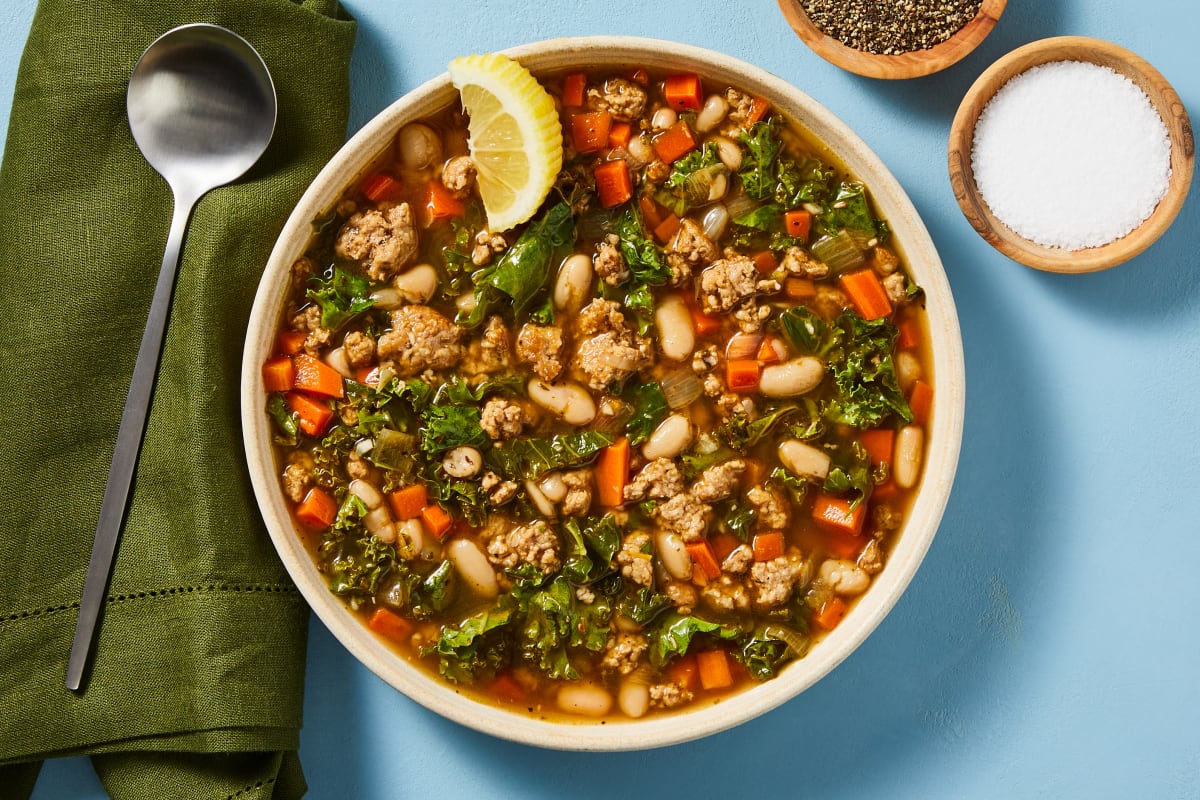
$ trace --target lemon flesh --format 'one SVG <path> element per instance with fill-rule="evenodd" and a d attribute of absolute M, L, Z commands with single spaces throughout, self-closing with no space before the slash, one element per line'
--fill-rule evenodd
<path fill-rule="evenodd" d="M 530 72 L 513 60 L 498 54 L 460 56 L 449 63 L 448 70 L 453 84 L 459 91 L 462 104 L 469 117 L 469 149 L 476 166 L 479 192 L 487 215 L 489 229 L 498 233 L 530 219 L 539 208 L 553 186 L 562 166 L 562 130 L 557 110 L 551 97 Z"/>

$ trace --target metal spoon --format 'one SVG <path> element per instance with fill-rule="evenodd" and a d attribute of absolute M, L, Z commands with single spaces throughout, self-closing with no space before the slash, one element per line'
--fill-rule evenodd
<path fill-rule="evenodd" d="M 116 445 L 106 484 L 69 659 L 66 686 L 73 691 L 80 689 L 102 608 L 144 430 L 170 306 L 179 255 L 187 222 L 195 203 L 210 190 L 237 179 L 259 159 L 272 138 L 277 114 L 276 94 L 267 67 L 251 45 L 235 33 L 213 24 L 190 24 L 167 31 L 146 49 L 133 70 L 127 91 L 127 112 L 133 138 L 151 166 L 165 178 L 174 195 L 174 210 L 167 243 L 119 427 Z"/>

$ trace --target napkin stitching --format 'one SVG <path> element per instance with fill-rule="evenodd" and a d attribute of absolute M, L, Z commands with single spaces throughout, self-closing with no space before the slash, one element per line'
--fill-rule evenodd
<path fill-rule="evenodd" d="M 135 593 L 109 596 L 106 600 L 107 604 L 124 603 L 132 600 L 155 599 L 193 593 L 262 593 L 299 594 L 294 586 L 282 584 L 207 584 L 209 585 L 174 587 L 144 591 Z M 14 612 L 0 618 L 0 623 L 20 621 L 79 608 L 81 602 L 75 601 L 67 604 Z"/>
<path fill-rule="evenodd" d="M 259 781 L 254 784 L 246 786 L 234 793 L 227 796 L 226 800 L 233 800 L 251 791 L 260 789 L 275 783 L 277 778 L 273 777 L 263 781 Z"/>

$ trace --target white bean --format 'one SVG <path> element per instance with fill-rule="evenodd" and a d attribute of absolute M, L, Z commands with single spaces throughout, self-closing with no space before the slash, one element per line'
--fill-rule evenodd
<path fill-rule="evenodd" d="M 630 155 L 632 157 L 628 164 L 631 169 L 639 169 L 655 160 L 656 156 L 651 143 L 648 137 L 644 135 L 640 135 L 632 138 L 627 148 Z"/>
<path fill-rule="evenodd" d="M 642 682 L 628 678 L 624 678 L 619 685 L 617 701 L 621 711 L 628 716 L 634 718 L 640 718 L 648 712 L 650 700 L 649 686 Z"/>
<path fill-rule="evenodd" d="M 393 286 L 404 300 L 412 304 L 423 304 L 433 297 L 438 287 L 438 274 L 435 268 L 428 264 L 419 264 L 396 276 L 393 281 Z"/>
<path fill-rule="evenodd" d="M 561 502 L 565 497 L 567 493 L 567 487 L 560 472 L 551 472 L 543 476 L 538 486 L 547 499 L 554 503 Z"/>
<path fill-rule="evenodd" d="M 498 593 L 498 584 L 494 570 L 484 553 L 473 541 L 466 539 L 456 539 L 447 546 L 447 556 L 466 583 L 478 594 L 486 598 L 496 597 Z"/>
<path fill-rule="evenodd" d="M 821 360 L 812 356 L 803 356 L 783 363 L 764 367 L 760 378 L 759 389 L 767 397 L 789 397 L 801 395 L 817 387 L 821 382 L 825 373 L 825 366 Z"/>
<path fill-rule="evenodd" d="M 368 509 L 374 509 L 380 506 L 383 502 L 383 495 L 373 484 L 368 481 L 361 479 L 356 479 L 351 481 L 348 487 L 348 491 L 352 494 L 361 499 Z"/>
<path fill-rule="evenodd" d="M 420 123 L 410 123 L 402 128 L 397 135 L 397 149 L 399 158 L 404 167 L 411 170 L 425 169 L 442 160 L 442 148 L 439 136 L 429 127 Z"/>
<path fill-rule="evenodd" d="M 455 305 L 457 309 L 465 314 L 471 313 L 477 305 L 476 297 L 472 291 L 461 293 L 455 300 Z"/>
<path fill-rule="evenodd" d="M 707 98 L 702 108 L 697 114 L 694 124 L 695 129 L 700 132 L 707 132 L 718 126 L 729 111 L 729 105 L 725 98 L 717 94 L 713 94 Z"/>
<path fill-rule="evenodd" d="M 741 148 L 736 142 L 725 136 L 718 135 L 711 138 L 711 141 L 716 142 L 717 148 L 718 156 L 724 166 L 734 172 L 738 171 L 742 163 L 743 155 Z"/>
<path fill-rule="evenodd" d="M 560 310 L 579 311 L 590 296 L 593 277 L 592 259 L 586 255 L 578 253 L 566 257 L 560 266 L 554 287 L 554 305 Z"/>
<path fill-rule="evenodd" d="M 557 694 L 556 701 L 559 708 L 566 712 L 595 717 L 605 716 L 611 709 L 613 702 L 612 695 L 602 687 L 593 683 L 582 682 L 563 685 Z"/>
<path fill-rule="evenodd" d="M 831 458 L 826 452 L 818 448 L 795 439 L 789 439 L 781 443 L 778 447 L 778 453 L 780 460 L 787 469 L 797 476 L 803 478 L 812 478 L 819 481 L 824 481 L 828 474 L 831 463 Z"/>
<path fill-rule="evenodd" d="M 557 511 L 555 505 L 545 494 L 533 480 L 524 480 L 524 486 L 528 495 L 541 514 L 546 517 L 553 518 L 557 516 Z"/>
<path fill-rule="evenodd" d="M 452 449 L 443 456 L 442 463 L 442 469 L 450 476 L 456 478 L 470 478 L 479 473 L 482 466 L 482 456 L 479 450 L 469 445 L 463 445 Z"/>
<path fill-rule="evenodd" d="M 378 538 L 388 543 L 395 540 L 395 532 L 389 512 L 386 506 L 380 505 L 367 513 L 362 518 L 363 525 L 367 530 Z"/>
<path fill-rule="evenodd" d="M 657 458 L 673 458 L 685 449 L 691 442 L 693 438 L 693 430 L 690 420 L 686 416 L 679 414 L 673 414 L 665 419 L 655 430 L 642 446 L 642 454 L 648 460 L 653 460 Z"/>
<path fill-rule="evenodd" d="M 907 392 L 922 375 L 922 371 L 920 362 L 916 355 L 906 350 L 902 350 L 895 355 L 894 364 L 897 382 L 901 389 Z"/>
<path fill-rule="evenodd" d="M 543 408 L 558 416 L 570 425 L 585 425 L 593 421 L 596 415 L 596 405 L 590 394 L 583 386 L 570 381 L 560 384 L 549 384 L 537 379 L 532 379 L 527 388 L 530 399 Z"/>
<path fill-rule="evenodd" d="M 898 485 L 902 488 L 910 488 L 916 485 L 921 471 L 923 456 L 924 433 L 922 426 L 915 424 L 910 424 L 902 428 L 896 436 L 893 469 L 893 475 Z"/>
<path fill-rule="evenodd" d="M 818 574 L 821 581 L 831 588 L 836 593 L 842 595 L 855 595 L 860 594 L 867 589 L 870 583 L 870 576 L 852 561 L 839 559 L 828 559 L 821 564 Z"/>
<path fill-rule="evenodd" d="M 676 111 L 668 107 L 663 107 L 655 111 L 651 120 L 651 126 L 653 131 L 664 131 L 672 126 L 677 122 L 678 116 Z"/>
<path fill-rule="evenodd" d="M 342 376 L 346 378 L 351 378 L 353 374 L 343 347 L 339 347 L 326 354 L 324 361 Z"/>
<path fill-rule="evenodd" d="M 693 561 L 681 537 L 677 534 L 659 531 L 655 538 L 655 547 L 660 560 L 669 575 L 674 578 L 684 581 L 690 581 L 693 573 Z"/>
<path fill-rule="evenodd" d="M 695 343 L 695 335 L 691 314 L 682 298 L 676 294 L 669 294 L 662 299 L 655 309 L 654 318 L 659 337 L 659 344 L 664 356 L 671 360 L 680 361 L 691 356 Z"/>
<path fill-rule="evenodd" d="M 418 519 L 414 518 L 395 523 L 397 537 L 396 544 L 398 554 L 407 561 L 416 557 L 425 547 L 425 536 L 423 527 Z"/>

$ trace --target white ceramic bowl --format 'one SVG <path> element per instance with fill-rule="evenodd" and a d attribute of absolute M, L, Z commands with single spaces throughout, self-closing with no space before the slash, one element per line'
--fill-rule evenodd
<path fill-rule="evenodd" d="M 924 288 L 927 299 L 936 399 L 920 493 L 883 571 L 836 629 L 774 678 L 719 703 L 677 713 L 608 724 L 547 722 L 479 703 L 395 655 L 331 593 L 298 536 L 280 487 L 260 366 L 270 356 L 293 261 L 304 252 L 313 219 L 323 214 L 389 144 L 400 127 L 456 100 L 456 92 L 444 73 L 390 105 L 352 138 L 318 175 L 285 225 L 266 268 L 253 306 L 243 364 L 242 387 L 245 446 L 254 489 L 273 542 L 297 586 L 323 623 L 368 668 L 416 702 L 466 726 L 509 740 L 563 750 L 629 750 L 663 746 L 694 739 L 738 725 L 786 702 L 822 678 L 864 641 L 891 609 L 912 578 L 936 533 L 954 478 L 961 441 L 965 383 L 960 330 L 948 282 L 930 236 L 908 197 L 886 167 L 846 125 L 801 91 L 765 71 L 719 53 L 671 42 L 629 37 L 587 37 L 538 42 L 505 51 L 535 73 L 583 65 L 597 69 L 643 65 L 652 69 L 692 71 L 758 93 L 829 146 L 851 172 L 866 183 L 879 212 L 888 220 L 913 278 Z"/>

